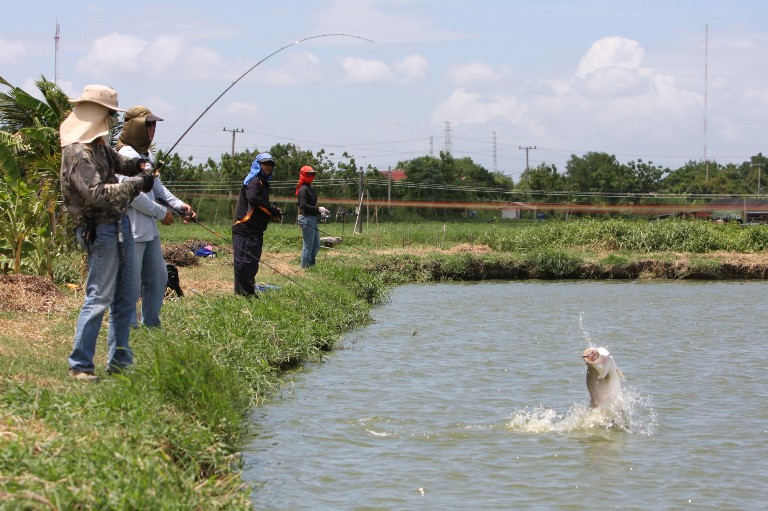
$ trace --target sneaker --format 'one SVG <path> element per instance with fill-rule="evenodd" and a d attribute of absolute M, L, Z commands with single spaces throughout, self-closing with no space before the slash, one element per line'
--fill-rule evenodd
<path fill-rule="evenodd" d="M 93 382 L 98 381 L 98 378 L 93 371 L 82 371 L 76 370 L 69 368 L 69 374 L 72 378 L 83 381 L 88 382 Z"/>
<path fill-rule="evenodd" d="M 130 370 L 131 366 L 107 366 L 106 371 L 107 375 L 111 376 L 125 374 Z"/>

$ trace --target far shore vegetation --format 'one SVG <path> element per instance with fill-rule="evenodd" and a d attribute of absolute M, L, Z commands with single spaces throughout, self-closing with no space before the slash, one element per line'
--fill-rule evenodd
<path fill-rule="evenodd" d="M 85 384 L 68 378 L 66 362 L 83 293 L 86 256 L 75 248 L 69 217 L 60 205 L 58 127 L 73 106 L 57 86 L 41 77 L 33 95 L 0 79 L 0 173 L 0 459 L 0 510 L 254 509 L 250 488 L 241 478 L 239 453 L 259 428 L 250 421 L 250 412 L 280 388 L 280 375 L 327 356 L 347 331 L 370 321 L 370 308 L 386 302 L 390 288 L 401 284 L 494 279 L 768 279 L 768 228 L 761 188 L 767 161 L 761 153 L 738 165 L 693 161 L 674 171 L 641 161 L 622 163 L 604 152 L 573 156 L 563 171 L 545 163 L 525 171 L 517 184 L 502 173 L 490 172 L 466 158 L 425 156 L 392 164 L 408 176 L 398 181 L 379 169 L 361 167 L 353 155 L 303 151 L 294 143 L 267 148 L 279 163 L 274 195 L 286 212 L 285 222 L 268 227 L 258 281 L 269 285 L 257 300 L 233 296 L 230 220 L 237 185 L 258 149 L 197 165 L 177 154 L 165 155 L 164 182 L 199 212 L 199 223 L 160 226 L 166 260 L 178 265 L 184 297 L 165 301 L 161 329 L 135 329 L 131 338 L 137 364 L 123 375 L 105 375 L 105 339 L 97 348 L 97 384 Z M 303 164 L 315 165 L 321 201 L 332 206 L 333 218 L 319 225 L 322 236 L 342 239 L 321 252 L 316 268 L 300 270 L 301 231 L 296 225 L 292 191 Z M 189 254 L 202 245 L 211 245 L 217 257 L 201 258 Z M 514 220 L 503 218 L 505 209 L 516 211 Z"/>

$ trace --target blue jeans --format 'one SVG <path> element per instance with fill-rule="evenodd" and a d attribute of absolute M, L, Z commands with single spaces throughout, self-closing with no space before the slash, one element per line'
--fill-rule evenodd
<path fill-rule="evenodd" d="M 131 365 L 133 360 L 129 342 L 130 320 L 138 299 L 138 280 L 136 276 L 136 256 L 130 222 L 127 216 L 123 216 L 120 222 L 102 224 L 97 227 L 95 240 L 90 244 L 88 258 L 88 274 L 86 284 L 86 296 L 77 321 L 75 333 L 73 350 L 68 359 L 70 368 L 79 371 L 94 371 L 94 356 L 98 337 L 105 311 L 110 308 L 107 339 L 108 369 L 119 370 Z M 81 247 L 85 247 L 83 239 L 83 228 L 79 227 L 75 232 Z M 118 227 L 122 233 L 122 247 L 118 243 Z"/>
<path fill-rule="evenodd" d="M 318 221 L 318 217 L 314 216 L 310 216 L 298 215 L 298 222 L 302 230 L 303 246 L 300 264 L 302 268 L 307 268 L 315 265 L 316 256 L 320 248 L 320 235 L 317 227 Z"/>
<path fill-rule="evenodd" d="M 136 275 L 138 280 L 137 285 L 140 290 L 141 300 L 141 317 L 143 325 L 149 327 L 160 327 L 160 312 L 165 294 L 168 274 L 166 264 L 163 258 L 160 238 L 156 236 L 153 240 L 145 242 L 135 242 L 137 265 Z M 136 312 L 134 308 L 130 325 L 137 326 Z"/>

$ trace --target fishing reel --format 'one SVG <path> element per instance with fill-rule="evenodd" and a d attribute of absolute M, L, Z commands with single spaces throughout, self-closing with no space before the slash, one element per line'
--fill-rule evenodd
<path fill-rule="evenodd" d="M 276 202 L 273 202 L 269 210 L 272 222 L 280 223 L 282 222 L 283 210 L 279 208 Z"/>

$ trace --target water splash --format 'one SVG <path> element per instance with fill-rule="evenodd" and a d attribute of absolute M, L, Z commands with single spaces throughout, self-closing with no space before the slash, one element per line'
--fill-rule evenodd
<path fill-rule="evenodd" d="M 579 329 L 586 343 L 586 347 L 588 348 L 592 347 L 596 347 L 592 340 L 589 332 L 585 329 L 584 324 L 584 312 L 580 312 L 579 317 Z"/>
<path fill-rule="evenodd" d="M 585 404 L 577 403 L 564 413 L 540 405 L 534 408 L 521 410 L 513 412 L 506 424 L 507 428 L 513 431 L 531 434 L 544 434 L 585 433 L 601 431 L 622 431 L 650 436 L 654 434 L 656 426 L 656 418 L 650 397 L 629 388 L 625 389 L 621 397 L 612 403 L 610 407 L 590 408 Z"/>

